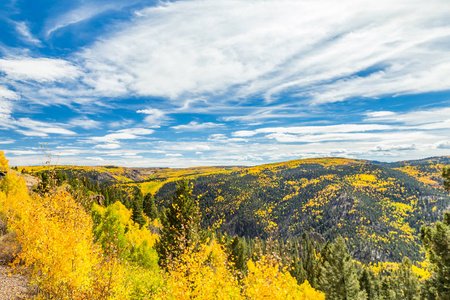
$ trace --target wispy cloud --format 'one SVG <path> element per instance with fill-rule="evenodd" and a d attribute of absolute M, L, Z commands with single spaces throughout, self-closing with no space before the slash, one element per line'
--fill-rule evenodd
<path fill-rule="evenodd" d="M 172 126 L 171 128 L 176 130 L 185 131 L 195 131 L 209 129 L 213 128 L 224 127 L 224 124 L 209 122 L 200 123 L 195 121 L 191 121 L 190 123 L 183 125 Z"/>
<path fill-rule="evenodd" d="M 375 98 L 385 95 L 412 94 L 450 89 L 450 53 L 447 48 L 450 25 L 450 7 L 445 0 L 433 0 L 426 2 L 415 0 L 381 1 L 341 1 L 338 5 L 332 0 L 306 1 L 279 1 L 235 0 L 229 1 L 193 0 L 164 3 L 138 11 L 132 19 L 116 27 L 106 36 L 64 59 L 34 58 L 17 56 L 0 60 L 0 69 L 13 81 L 29 80 L 43 82 L 70 81 L 57 87 L 33 85 L 21 88 L 22 94 L 31 101 L 62 103 L 94 102 L 97 97 L 125 98 L 131 96 L 172 98 L 183 110 L 200 103 L 208 109 L 225 102 L 252 97 L 262 97 L 268 102 L 281 101 L 286 92 L 292 101 L 320 104 L 356 98 Z M 48 34 L 66 26 L 88 19 L 105 11 L 131 5 L 124 0 L 112 3 L 83 4 L 51 21 L 47 30 Z M 162 122 L 161 110 L 148 108 L 147 125 L 156 126 Z M 249 118 L 267 119 L 273 115 L 268 110 L 249 114 Z M 245 116 L 228 116 L 225 120 L 245 120 Z M 19 23 L 24 33 L 26 24 Z"/>
<path fill-rule="evenodd" d="M 0 141 L 0 144 L 12 144 L 16 141 L 15 140 L 9 139 L 8 140 L 4 140 Z"/>
<path fill-rule="evenodd" d="M 119 130 L 113 133 L 108 134 L 104 136 L 102 136 L 92 137 L 88 138 L 88 141 L 96 143 L 102 143 L 100 142 L 111 144 L 118 144 L 120 140 L 131 140 L 138 139 L 144 136 L 152 134 L 154 130 L 143 128 L 128 128 L 130 129 L 125 129 Z"/>
<path fill-rule="evenodd" d="M 23 22 L 14 22 L 16 29 L 17 32 L 22 36 L 24 41 L 38 46 L 42 46 L 42 45 L 41 41 L 34 37 L 30 31 L 29 27 L 28 27 L 27 23 L 22 21 Z"/>
<path fill-rule="evenodd" d="M 95 128 L 99 128 L 101 127 L 101 123 L 97 121 L 90 119 L 85 116 L 83 116 L 81 117 L 72 119 L 68 122 L 73 126 L 80 127 L 86 129 L 86 130 Z"/>
<path fill-rule="evenodd" d="M 163 110 L 152 108 L 147 108 L 149 109 L 138 110 L 137 113 L 144 114 L 146 115 L 144 122 L 149 126 L 154 128 L 158 128 L 159 127 L 163 124 L 170 119 Z"/>
<path fill-rule="evenodd" d="M 11 115 L 13 112 L 14 106 L 12 101 L 17 100 L 19 99 L 19 95 L 5 87 L 0 85 L 0 128 L 10 128 L 12 127 L 11 122 Z"/>
<path fill-rule="evenodd" d="M 72 25 L 91 19 L 97 15 L 109 10 L 119 10 L 127 4 L 127 1 L 107 1 L 103 2 L 89 1 L 90 2 L 81 1 L 82 4 L 73 9 L 59 15 L 55 18 L 50 19 L 47 23 L 46 33 L 47 37 L 56 31 L 66 27 Z M 128 5 L 133 3 L 128 1 Z"/>
<path fill-rule="evenodd" d="M 115 143 L 111 143 L 109 144 L 102 144 L 94 146 L 94 148 L 103 149 L 117 149 L 121 147 L 119 144 Z"/>
<path fill-rule="evenodd" d="M 45 137 L 49 134 L 70 135 L 76 135 L 76 132 L 64 128 L 62 124 L 50 123 L 43 122 L 34 120 L 27 118 L 20 118 L 12 123 L 18 128 L 27 128 L 26 130 L 20 129 L 16 129 L 16 132 L 28 136 L 32 136 Z"/>
<path fill-rule="evenodd" d="M 11 80 L 31 80 L 39 82 L 50 82 L 77 78 L 81 74 L 78 68 L 71 63 L 65 60 L 60 59 L 38 58 L 16 57 L 14 58 L 0 59 L 0 71 L 6 74 Z"/>
<path fill-rule="evenodd" d="M 86 82 L 99 91 L 109 89 L 117 92 L 176 98 L 184 94 L 195 95 L 221 92 L 237 87 L 237 95 L 244 96 L 264 93 L 269 100 L 286 90 L 297 92 L 299 96 L 312 98 L 315 103 L 340 101 L 352 97 L 375 97 L 386 94 L 415 93 L 449 89 L 449 52 L 438 43 L 447 39 L 450 25 L 450 8 L 445 1 L 398 1 L 394 3 L 384 0 L 376 3 L 365 1 L 342 1 L 339 5 L 327 0 L 310 2 L 280 1 L 235 1 L 180 1 L 142 10 L 126 29 L 99 42 L 82 54 L 88 63 L 87 68 Z M 371 69 L 366 76 L 359 73 Z"/>
<path fill-rule="evenodd" d="M 366 113 L 366 120 L 371 121 L 383 122 L 392 123 L 401 123 L 409 125 L 419 125 L 436 123 L 440 123 L 450 121 L 450 107 L 444 107 L 440 108 L 437 108 L 417 110 L 408 112 L 375 111 Z"/>
<path fill-rule="evenodd" d="M 233 136 L 240 137 L 246 137 L 253 136 L 259 133 L 268 133 L 291 134 L 299 134 L 308 135 L 315 134 L 338 133 L 361 132 L 371 131 L 390 130 L 394 129 L 394 127 L 389 125 L 371 124 L 340 124 L 338 125 L 316 126 L 308 126 L 286 127 L 272 127 L 262 128 L 250 131 L 238 131 L 233 133 Z"/>

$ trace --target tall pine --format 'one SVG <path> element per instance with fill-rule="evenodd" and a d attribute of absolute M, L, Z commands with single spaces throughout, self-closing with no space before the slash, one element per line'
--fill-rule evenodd
<path fill-rule="evenodd" d="M 145 223 L 146 221 L 142 213 L 143 194 L 139 188 L 134 194 L 134 198 L 132 204 L 132 220 L 137 223 L 141 228 Z"/>
<path fill-rule="evenodd" d="M 229 260 L 233 263 L 236 270 L 238 270 L 244 274 L 247 272 L 247 245 L 244 238 L 240 238 L 236 236 L 231 243 L 230 247 L 230 251 Z"/>
<path fill-rule="evenodd" d="M 433 228 L 422 226 L 420 232 L 420 237 L 429 256 L 430 261 L 434 267 L 434 272 L 433 277 L 428 281 L 432 282 L 439 299 L 450 299 L 450 212 L 445 212 L 444 215 L 443 220 L 437 222 Z M 429 285 L 427 293 L 430 293 L 431 288 Z"/>
<path fill-rule="evenodd" d="M 157 250 L 160 258 L 160 264 L 165 267 L 171 258 L 176 258 L 187 250 L 191 246 L 195 243 L 198 238 L 199 208 L 197 203 L 192 196 L 192 187 L 186 179 L 177 184 L 176 189 L 171 201 L 161 218 L 162 227 L 160 239 L 156 245 Z"/>
<path fill-rule="evenodd" d="M 360 277 L 359 279 L 360 283 L 360 288 L 366 292 L 367 298 L 367 299 L 374 300 L 378 300 L 380 299 L 379 292 L 379 285 L 377 277 L 375 275 L 373 270 L 367 267 L 364 267 Z"/>
<path fill-rule="evenodd" d="M 310 284 L 314 288 L 318 288 L 318 279 L 317 281 L 319 270 L 318 272 L 319 265 L 319 261 L 317 260 L 314 246 L 307 233 L 303 233 L 302 238 L 303 247 L 302 264 L 306 274 L 306 278 Z"/>
<path fill-rule="evenodd" d="M 154 196 L 150 193 L 149 193 L 145 195 L 143 202 L 143 211 L 147 216 L 153 220 L 157 218 L 158 218 L 158 211 L 155 202 Z"/>
<path fill-rule="evenodd" d="M 365 291 L 361 291 L 354 262 L 348 252 L 344 239 L 340 235 L 330 247 L 327 255 L 327 259 L 321 267 L 321 273 L 320 284 L 321 290 L 325 292 L 327 300 L 359 300 L 366 299 L 366 295 Z"/>

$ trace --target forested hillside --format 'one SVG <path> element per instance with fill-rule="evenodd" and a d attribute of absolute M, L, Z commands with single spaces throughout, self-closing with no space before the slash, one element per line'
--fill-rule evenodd
<path fill-rule="evenodd" d="M 38 167 L 22 168 L 23 173 L 31 172 L 42 180 L 31 190 L 27 190 L 24 180 L 8 168 L 8 162 L 0 151 L 0 171 L 7 175 L 0 182 L 0 219 L 4 227 L 0 235 L 0 248 L 7 248 L 2 260 L 10 260 L 12 266 L 26 269 L 37 291 L 36 299 L 270 299 L 380 299 L 448 299 L 450 292 L 448 280 L 450 213 L 444 211 L 448 206 L 450 183 L 450 167 L 443 167 L 448 159 L 442 158 L 389 164 L 338 158 L 309 159 L 251 167 L 214 167 L 183 169 L 131 169 L 116 167 Z M 141 191 L 151 183 L 155 193 Z"/>
<path fill-rule="evenodd" d="M 306 232 L 322 241 L 333 240 L 340 234 L 348 240 L 351 254 L 363 261 L 401 261 L 405 255 L 413 259 L 423 259 L 418 232 L 422 225 L 434 223 L 450 205 L 450 199 L 443 189 L 441 175 L 442 167 L 450 162 L 450 157 L 439 157 L 421 160 L 386 163 L 337 158 L 307 159 L 250 167 L 210 167 L 181 169 L 155 168 L 130 169 L 110 166 L 104 167 L 57 167 L 71 177 L 86 177 L 92 180 L 92 190 L 101 191 L 100 187 L 120 189 L 127 207 L 131 207 L 131 199 L 139 187 L 144 194 L 155 194 L 156 205 L 160 208 L 166 207 L 177 181 L 183 178 L 189 179 L 194 185 L 194 195 L 198 197 L 202 219 L 202 225 L 232 235 L 266 238 L 270 236 L 285 238 L 297 237 Z M 40 171 L 37 167 L 27 167 L 25 171 Z"/>
<path fill-rule="evenodd" d="M 443 191 L 438 160 L 429 160 L 417 162 L 389 164 L 379 164 L 366 161 L 333 158 L 303 160 L 248 168 L 228 174 L 215 174 L 198 177 L 192 180 L 194 185 L 194 194 L 199 195 L 199 201 L 203 217 L 203 226 L 217 226 L 228 234 L 253 237 L 260 236 L 266 237 L 273 232 L 284 238 L 299 236 L 304 232 L 317 233 L 325 240 L 333 240 L 340 234 L 349 240 L 351 254 L 364 261 L 387 260 L 401 261 L 404 255 L 417 259 L 420 257 L 420 241 L 417 236 L 420 226 L 435 222 L 445 209 L 449 207 L 450 199 Z M 173 183 L 167 183 L 156 194 L 157 202 L 165 202 L 174 187 Z"/>

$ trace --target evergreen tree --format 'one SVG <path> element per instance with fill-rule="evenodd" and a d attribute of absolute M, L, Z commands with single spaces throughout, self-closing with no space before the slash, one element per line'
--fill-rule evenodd
<path fill-rule="evenodd" d="M 310 284 L 314 288 L 318 288 L 318 282 L 317 278 L 319 273 L 318 270 L 319 266 L 318 261 L 316 257 L 314 246 L 309 237 L 308 233 L 303 233 L 302 237 L 303 247 L 303 251 L 302 264 L 306 274 L 306 278 Z"/>
<path fill-rule="evenodd" d="M 442 176 L 444 179 L 444 187 L 446 190 L 450 190 L 450 166 L 447 166 L 443 168 L 442 172 Z"/>
<path fill-rule="evenodd" d="M 404 258 L 398 269 L 394 271 L 392 277 L 395 284 L 394 290 L 396 294 L 396 299 L 415 300 L 419 300 L 419 282 L 417 277 L 412 270 L 412 266 L 411 262 L 408 258 Z"/>
<path fill-rule="evenodd" d="M 244 275 L 247 271 L 247 246 L 245 240 L 236 236 L 231 243 L 230 247 L 230 251 L 229 260 L 234 263 L 234 267 L 238 270 L 242 272 Z"/>
<path fill-rule="evenodd" d="M 153 220 L 157 218 L 158 218 L 158 212 L 153 195 L 150 193 L 149 193 L 145 195 L 143 202 L 143 211 L 147 216 Z"/>
<path fill-rule="evenodd" d="M 298 256 L 294 256 L 294 258 L 290 266 L 290 273 L 292 277 L 296 278 L 298 284 L 301 285 L 307 278 L 306 272 L 303 266 L 302 260 L 300 260 L 299 261 Z"/>
<path fill-rule="evenodd" d="M 391 283 L 389 278 L 388 277 L 384 277 L 381 282 L 381 292 L 380 299 L 383 300 L 394 300 L 395 298 L 395 294 L 392 290 L 391 287 Z"/>
<path fill-rule="evenodd" d="M 367 298 L 367 299 L 374 300 L 378 300 L 379 298 L 379 292 L 377 278 L 376 278 L 374 273 L 370 268 L 364 267 L 359 280 L 360 284 L 360 288 L 366 292 Z"/>
<path fill-rule="evenodd" d="M 433 228 L 422 226 L 420 232 L 420 236 L 425 248 L 429 255 L 430 262 L 434 265 L 434 269 L 433 280 L 435 284 L 435 288 L 439 299 L 450 299 L 450 212 L 445 212 L 444 214 L 443 221 L 438 221 Z M 428 289 L 430 292 L 430 285 Z"/>
<path fill-rule="evenodd" d="M 328 256 L 321 269 L 321 274 L 320 283 L 321 289 L 325 292 L 327 300 L 353 300 L 366 299 L 366 295 L 365 292 L 360 290 L 358 278 L 352 257 L 348 253 L 345 241 L 340 235 L 330 246 Z"/>
<path fill-rule="evenodd" d="M 143 200 L 143 195 L 140 189 L 138 189 L 135 193 L 132 205 L 132 220 L 137 223 L 141 227 L 145 224 L 146 220 L 143 216 L 142 206 Z"/>
<path fill-rule="evenodd" d="M 438 300 L 437 292 L 436 287 L 436 282 L 435 278 L 429 278 L 423 282 L 421 286 L 421 290 L 420 299 L 423 300 Z"/>
<path fill-rule="evenodd" d="M 161 218 L 162 227 L 160 240 L 157 242 L 156 246 L 160 259 L 160 264 L 165 267 L 170 257 L 177 257 L 186 251 L 189 247 L 195 243 L 198 238 L 199 208 L 197 203 L 192 196 L 192 187 L 186 179 L 177 184 L 176 190 L 171 202 Z"/>

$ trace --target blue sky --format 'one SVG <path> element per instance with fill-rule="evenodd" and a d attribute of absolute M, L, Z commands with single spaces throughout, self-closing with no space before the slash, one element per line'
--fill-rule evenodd
<path fill-rule="evenodd" d="M 450 2 L 446 0 L 352 1 L 308 0 L 290 1 L 250 0 L 146 1 L 94 0 L 86 1 L 3 0 L 0 5 L 0 147 L 13 165 L 40 165 L 45 159 L 39 146 L 47 142 L 55 164 L 183 167 L 211 165 L 251 165 L 313 157 L 331 156 L 393 161 L 450 154 Z"/>

